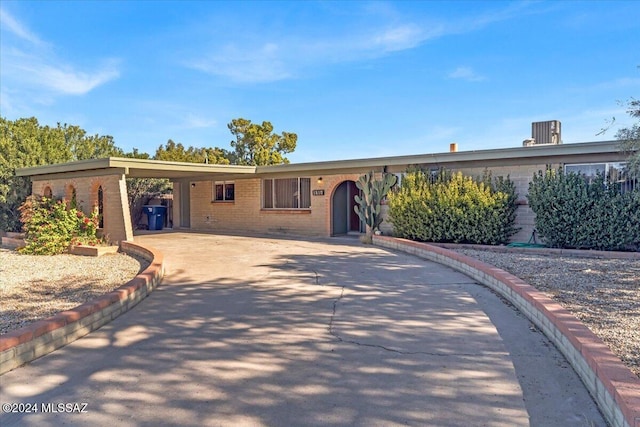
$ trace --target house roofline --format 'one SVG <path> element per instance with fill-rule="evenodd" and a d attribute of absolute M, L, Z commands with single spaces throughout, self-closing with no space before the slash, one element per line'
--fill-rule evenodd
<path fill-rule="evenodd" d="M 350 169 L 359 169 L 375 167 L 412 165 L 425 164 L 438 164 L 457 163 L 489 160 L 547 158 L 560 156 L 617 153 L 621 152 L 620 141 L 605 141 L 599 142 L 576 143 L 551 145 L 547 144 L 538 146 L 476 150 L 415 155 L 410 155 L 318 162 L 263 166 L 258 166 L 256 172 L 260 174 L 266 174 L 282 172 L 329 171 L 333 169 L 341 170 Z"/>
<path fill-rule="evenodd" d="M 440 165 L 465 163 L 483 161 L 498 161 L 512 159 L 532 160 L 537 159 L 541 161 L 565 156 L 609 154 L 621 153 L 620 141 L 604 141 L 564 144 L 451 152 L 342 160 L 287 164 L 264 166 L 251 166 L 203 164 L 114 157 L 79 161 L 18 169 L 15 175 L 22 176 L 33 176 L 63 174 L 72 172 L 111 169 L 118 169 L 130 177 L 161 177 L 173 179 L 185 179 L 230 176 L 241 178 L 251 175 L 264 176 L 297 173 L 340 173 L 348 171 L 360 171 L 369 169 L 426 164 Z"/>

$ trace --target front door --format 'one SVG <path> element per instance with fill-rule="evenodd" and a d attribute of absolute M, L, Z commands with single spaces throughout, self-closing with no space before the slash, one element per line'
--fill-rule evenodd
<path fill-rule="evenodd" d="M 360 193 L 354 181 L 344 181 L 335 189 L 332 199 L 332 235 L 341 235 L 353 232 L 357 233 L 362 232 L 363 228 L 360 220 L 354 209 L 356 204 L 354 196 Z"/>

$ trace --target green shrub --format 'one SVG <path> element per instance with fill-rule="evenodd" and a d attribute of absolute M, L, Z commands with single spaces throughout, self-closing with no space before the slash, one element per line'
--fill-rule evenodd
<path fill-rule="evenodd" d="M 517 230 L 514 226 L 515 220 L 516 200 L 515 187 L 512 181 L 501 177 L 493 180 L 488 172 L 482 179 L 474 179 L 459 172 L 454 174 L 441 171 L 434 181 L 428 171 L 414 171 L 408 173 L 403 180 L 400 188 L 389 194 L 388 199 L 390 220 L 394 227 L 394 234 L 400 237 L 421 241 L 490 244 L 506 243 Z"/>
<path fill-rule="evenodd" d="M 26 246 L 20 250 L 23 254 L 50 255 L 64 253 L 71 244 L 79 244 L 96 245 L 102 243 L 101 239 L 96 236 L 98 225 L 98 214 L 94 211 L 88 218 L 83 212 L 73 208 L 68 209 L 65 201 L 36 196 L 29 196 L 19 209 L 21 214 L 21 221 L 24 225 L 25 239 Z"/>
<path fill-rule="evenodd" d="M 536 216 L 535 221 L 536 229 L 547 245 L 552 247 L 609 250 L 631 250 L 640 248 L 640 190 L 622 192 L 617 184 L 607 184 L 604 176 L 598 175 L 592 182 L 588 182 L 584 176 L 573 173 L 565 174 L 562 169 L 537 172 L 530 184 L 528 196 L 529 204 Z"/>

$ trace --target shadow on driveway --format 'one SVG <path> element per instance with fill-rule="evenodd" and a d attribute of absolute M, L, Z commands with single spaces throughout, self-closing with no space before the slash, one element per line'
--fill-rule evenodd
<path fill-rule="evenodd" d="M 465 276 L 440 265 L 344 239 L 307 241 L 267 238 L 178 233 L 142 236 L 138 241 L 163 250 L 169 264 L 166 280 L 147 300 L 112 323 L 62 349 L 1 377 L 2 402 L 87 402 L 87 414 L 2 414 L 1 425 L 104 425 L 133 426 L 183 425 L 190 426 L 379 426 L 412 425 L 462 426 L 473 425 L 500 426 L 531 425 L 560 426 L 605 425 L 597 410 L 573 371 L 542 335 L 529 329 L 529 322 L 485 288 Z"/>

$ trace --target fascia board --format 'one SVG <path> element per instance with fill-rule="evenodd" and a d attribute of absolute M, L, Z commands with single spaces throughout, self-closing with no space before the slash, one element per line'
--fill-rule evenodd
<path fill-rule="evenodd" d="M 338 173 L 359 170 L 368 170 L 390 166 L 397 166 L 458 163 L 513 159 L 545 159 L 576 155 L 620 153 L 620 141 L 607 141 L 605 142 L 565 144 L 469 151 L 415 155 L 349 160 L 264 166 L 257 166 L 256 173 L 261 176 L 279 174 L 304 173 Z"/>
<path fill-rule="evenodd" d="M 73 172 L 111 169 L 118 170 L 124 170 L 126 174 L 142 177 L 163 177 L 197 175 L 201 176 L 221 174 L 255 174 L 255 166 L 222 165 L 159 161 L 142 159 L 135 159 L 111 157 L 111 158 L 85 160 L 59 164 L 39 166 L 17 169 L 16 176 L 34 176 L 60 174 Z"/>
<path fill-rule="evenodd" d="M 122 168 L 129 176 L 150 177 L 162 177 L 178 179 L 188 179 L 192 178 L 205 179 L 218 177 L 219 175 L 232 176 L 240 178 L 254 176 L 258 177 L 294 174 L 330 174 L 363 172 L 371 170 L 380 170 L 386 166 L 432 165 L 463 164 L 473 162 L 513 160 L 520 159 L 524 162 L 529 162 L 535 158 L 542 161 L 572 156 L 599 155 L 615 155 L 621 153 L 619 140 L 601 142 L 579 143 L 467 151 L 345 160 L 264 166 L 249 166 L 204 164 L 110 157 L 112 158 L 86 160 L 61 164 L 23 168 L 16 171 L 17 176 L 30 176 L 60 174 L 72 172 L 114 168 Z"/>

